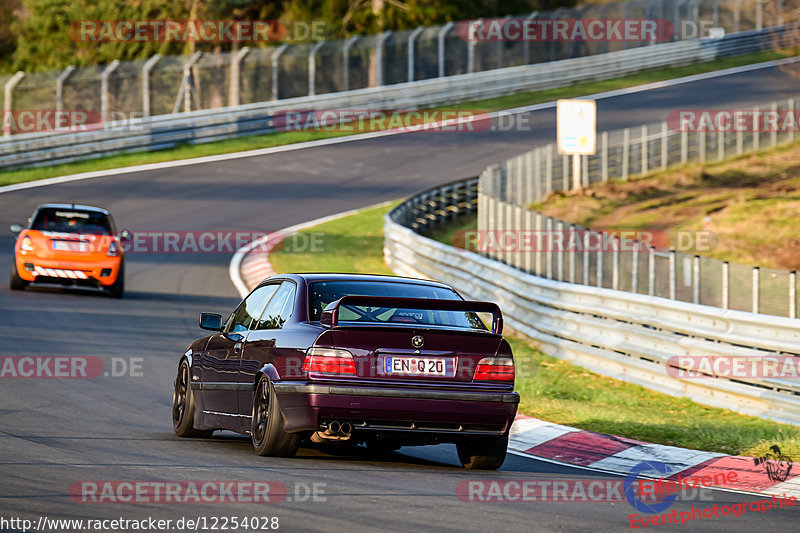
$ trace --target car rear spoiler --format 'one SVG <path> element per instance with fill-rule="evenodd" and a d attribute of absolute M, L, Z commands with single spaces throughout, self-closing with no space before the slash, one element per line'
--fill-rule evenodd
<path fill-rule="evenodd" d="M 344 305 L 397 308 L 405 308 L 425 310 L 458 311 L 481 313 L 489 313 L 493 314 L 492 327 L 492 332 L 496 334 L 502 334 L 503 326 L 502 314 L 497 304 L 489 302 L 454 300 L 373 296 L 345 296 L 327 305 L 321 314 L 320 323 L 326 327 L 336 327 L 338 323 L 339 308 Z"/>

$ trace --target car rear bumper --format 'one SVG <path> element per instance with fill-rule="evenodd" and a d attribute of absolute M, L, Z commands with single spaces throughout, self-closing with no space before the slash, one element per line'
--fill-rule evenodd
<path fill-rule="evenodd" d="M 519 401 L 519 395 L 515 392 L 486 392 L 480 391 L 430 390 L 415 388 L 365 387 L 361 386 L 286 382 L 275 382 L 274 387 L 286 420 L 286 430 L 291 431 L 314 430 L 326 427 L 327 422 L 334 420 L 351 422 L 355 431 L 400 431 L 412 433 L 435 433 L 443 435 L 466 434 L 506 434 L 513 421 Z"/>

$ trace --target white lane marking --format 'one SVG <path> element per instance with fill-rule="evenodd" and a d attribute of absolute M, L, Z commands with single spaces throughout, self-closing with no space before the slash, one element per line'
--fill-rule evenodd
<path fill-rule="evenodd" d="M 794 496 L 800 498 L 800 478 L 796 477 L 783 482 L 782 482 L 764 490 L 765 493 L 780 496 L 785 494 L 788 496 Z"/>
<path fill-rule="evenodd" d="M 416 132 L 393 129 L 318 140 L 260 149 L 188 159 L 148 164 L 82 173 L 50 178 L 0 187 L 0 194 L 15 191 L 101 177 L 107 177 L 153 170 L 157 170 L 259 156 L 371 139 L 400 134 L 410 134 Z M 663 81 L 622 89 L 579 97 L 585 99 L 603 99 L 652 90 L 767 68 L 771 68 L 800 61 L 800 57 L 788 58 L 732 68 Z M 475 117 L 479 120 L 488 116 L 492 118 L 529 112 L 556 107 L 555 101 L 498 111 Z M 429 123 L 424 130 L 442 127 L 443 123 Z"/>

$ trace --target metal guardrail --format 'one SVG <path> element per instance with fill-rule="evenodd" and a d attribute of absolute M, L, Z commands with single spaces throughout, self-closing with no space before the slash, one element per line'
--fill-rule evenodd
<path fill-rule="evenodd" d="M 782 45 L 794 41 L 794 25 L 728 35 L 722 39 L 699 39 L 660 44 L 590 56 L 525 66 L 521 66 L 337 93 L 289 99 L 210 110 L 195 111 L 140 119 L 123 127 L 76 133 L 34 133 L 18 135 L 0 140 L 0 169 L 40 166 L 106 156 L 114 153 L 162 149 L 185 143 L 201 143 L 241 136 L 280 131 L 281 125 L 274 122 L 275 114 L 292 110 L 409 110 L 444 104 L 490 98 L 523 91 L 535 91 L 565 86 L 575 82 L 613 78 L 648 69 L 682 65 L 726 55 Z"/>
<path fill-rule="evenodd" d="M 472 178 L 428 190 L 411 198 L 387 214 L 384 225 L 386 262 L 397 274 L 435 279 L 452 285 L 467 298 L 498 302 L 510 327 L 538 341 L 540 348 L 549 355 L 569 360 L 590 370 L 675 396 L 687 397 L 704 404 L 760 416 L 782 422 L 800 424 L 800 381 L 788 379 L 679 379 L 666 372 L 669 357 L 680 356 L 724 355 L 754 357 L 791 356 L 800 357 L 800 323 L 796 320 L 714 308 L 607 289 L 577 285 L 538 277 L 474 253 L 442 244 L 419 234 L 453 218 L 454 213 L 465 213 L 474 210 L 476 178 Z"/>

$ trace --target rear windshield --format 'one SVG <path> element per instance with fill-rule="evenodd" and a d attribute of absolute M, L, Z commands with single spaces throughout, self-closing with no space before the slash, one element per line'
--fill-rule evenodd
<path fill-rule="evenodd" d="M 461 300 L 460 296 L 451 289 L 439 287 L 397 282 L 343 281 L 319 281 L 310 283 L 308 288 L 309 300 L 309 321 L 319 321 L 322 310 L 329 304 L 347 295 L 400 297 L 445 300 Z M 416 308 L 394 308 L 345 305 L 339 308 L 339 322 L 401 323 L 442 326 L 487 330 L 486 326 L 479 316 L 474 312 L 430 310 L 420 306 Z"/>
<path fill-rule="evenodd" d="M 100 212 L 51 208 L 43 208 L 38 211 L 30 229 L 53 232 L 76 233 L 110 235 L 114 231 L 108 216 Z"/>

